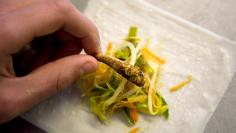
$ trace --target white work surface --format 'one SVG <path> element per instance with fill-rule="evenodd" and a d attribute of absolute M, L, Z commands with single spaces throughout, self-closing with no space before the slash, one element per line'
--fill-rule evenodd
<path fill-rule="evenodd" d="M 167 11 L 178 16 L 203 27 L 218 34 L 228 38 L 236 42 L 236 0 L 146 0 L 154 5 Z M 203 133 L 236 133 L 236 116 L 235 118 L 236 110 L 236 77 L 234 77 L 228 89 L 225 93 L 215 112 L 208 123 Z M 86 4 L 85 0 L 80 0 L 80 2 L 76 3 L 78 7 L 82 10 L 85 8 Z"/>
<path fill-rule="evenodd" d="M 177 0 L 173 1 L 169 0 L 147 0 L 151 3 L 170 12 L 202 26 L 210 30 L 227 37 L 233 40 L 236 40 L 234 33 L 236 33 L 236 28 L 233 22 L 236 22 L 236 16 L 234 6 L 236 2 L 232 1 L 227 1 L 213 0 L 215 1 L 207 0 L 202 0 L 198 1 L 190 0 Z M 236 119 L 234 116 L 236 112 L 234 105 L 234 101 L 236 101 L 234 95 L 236 95 L 236 91 L 232 88 L 236 85 L 233 80 L 221 103 L 219 105 L 215 113 L 208 124 L 205 130 L 206 133 L 225 132 L 236 132 Z M 79 9 L 82 10 L 86 8 L 87 1 L 79 1 L 73 0 Z M 51 125 L 48 127 L 44 127 L 50 130 L 51 126 L 54 121 L 51 121 Z M 72 103 L 68 103 L 62 107 L 66 107 Z M 70 99 L 67 94 L 63 97 Z M 37 116 L 30 120 L 38 119 Z M 73 128 L 77 125 L 69 125 Z M 51 115 L 57 115 L 52 112 L 48 112 L 53 114 Z M 73 98 L 71 101 L 77 102 Z M 38 121 L 39 127 L 40 125 L 40 121 Z M 48 107 L 51 107 L 49 102 Z M 62 98 L 57 100 L 63 100 Z M 43 106 L 47 108 L 47 105 Z M 61 120 L 59 119 L 53 119 L 56 120 Z M 65 94 L 60 94 L 63 95 Z M 72 113 L 73 115 L 73 110 Z M 77 118 L 72 118 L 75 119 Z M 56 126 L 58 125 L 53 125 Z M 59 127 L 62 128 L 64 127 Z"/>
<path fill-rule="evenodd" d="M 236 0 L 146 0 L 149 2 L 167 11 L 183 18 L 187 20 L 203 27 L 218 34 L 226 37 L 232 40 L 236 41 Z M 236 116 L 235 118 L 236 110 L 236 77 L 234 77 L 228 89 L 225 93 L 215 112 L 208 123 L 203 133 L 236 133 Z"/>

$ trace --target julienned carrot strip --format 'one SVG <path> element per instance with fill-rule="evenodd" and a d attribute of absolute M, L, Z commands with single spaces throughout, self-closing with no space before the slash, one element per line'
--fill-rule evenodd
<path fill-rule="evenodd" d="M 107 47 L 106 52 L 105 54 L 109 55 L 112 48 L 112 42 L 109 42 Z"/>
<path fill-rule="evenodd" d="M 190 74 L 187 79 L 184 81 L 170 88 L 170 91 L 173 92 L 174 92 L 180 89 L 191 82 L 192 81 L 192 77 Z"/>
<path fill-rule="evenodd" d="M 142 51 L 142 55 L 143 53 L 144 57 L 151 59 L 161 64 L 165 64 L 166 61 L 160 57 L 159 57 L 152 52 L 148 49 L 147 48 L 143 48 Z"/>
<path fill-rule="evenodd" d="M 136 109 L 129 109 L 129 112 L 130 116 L 134 122 L 135 124 L 138 120 L 138 113 Z"/>
<path fill-rule="evenodd" d="M 131 133 L 139 133 L 137 132 L 141 129 L 139 128 L 135 127 L 137 128 L 133 128 L 128 132 Z"/>

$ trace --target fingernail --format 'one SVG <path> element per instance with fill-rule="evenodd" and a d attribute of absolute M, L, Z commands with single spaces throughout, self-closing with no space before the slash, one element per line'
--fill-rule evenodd
<path fill-rule="evenodd" d="M 90 62 L 86 62 L 86 63 L 82 65 L 79 72 L 80 72 L 80 75 L 82 75 L 93 72 L 96 70 L 96 65 L 94 63 Z"/>

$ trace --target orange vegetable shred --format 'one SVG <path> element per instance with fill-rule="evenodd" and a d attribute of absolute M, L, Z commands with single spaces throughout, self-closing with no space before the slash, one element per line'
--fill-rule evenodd
<path fill-rule="evenodd" d="M 141 129 L 139 128 L 135 127 L 137 128 L 133 128 L 128 132 L 131 133 L 139 133 L 137 132 Z"/>
<path fill-rule="evenodd" d="M 170 88 L 170 91 L 173 92 L 174 92 L 180 89 L 191 82 L 192 81 L 192 77 L 190 74 L 187 79 L 184 81 Z"/>
<path fill-rule="evenodd" d="M 151 59 L 152 60 L 156 62 L 161 64 L 165 64 L 166 61 L 160 57 L 159 57 L 152 52 L 147 48 L 143 48 L 142 51 L 143 54 L 145 58 Z"/>
<path fill-rule="evenodd" d="M 106 54 L 109 55 L 112 48 L 112 42 L 109 42 L 106 50 Z"/>
<path fill-rule="evenodd" d="M 137 122 L 139 117 L 138 118 L 138 113 L 136 109 L 129 109 L 129 113 L 132 119 L 135 123 Z"/>

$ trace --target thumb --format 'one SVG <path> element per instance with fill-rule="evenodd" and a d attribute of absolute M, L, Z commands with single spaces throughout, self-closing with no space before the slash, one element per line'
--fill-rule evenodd
<path fill-rule="evenodd" d="M 37 89 L 43 88 L 49 91 L 51 90 L 54 91 L 58 91 L 68 86 L 81 76 L 88 73 L 95 71 L 97 66 L 97 62 L 96 59 L 91 56 L 87 55 L 73 55 L 55 61 L 47 64 L 35 70 L 24 78 L 27 78 L 25 79 L 30 81 L 30 83 L 28 83 L 31 87 L 32 88 L 39 88 Z"/>
<path fill-rule="evenodd" d="M 34 71 L 28 75 L 24 77 L 5 79 L 1 82 L 0 96 L 6 100 L 1 100 L 0 101 L 6 101 L 8 107 L 4 108 L 5 112 L 0 110 L 0 120 L 1 118 L 1 112 L 7 113 L 9 115 L 3 115 L 6 117 L 5 120 L 9 120 L 22 113 L 28 110 L 33 106 L 64 88 L 68 86 L 74 82 L 78 78 L 82 75 L 91 72 L 95 71 L 96 67 L 97 67 L 97 63 L 96 59 L 88 55 L 72 55 L 55 61 L 42 66 Z M 1 119 L 0 122 L 1 124 Z"/>

